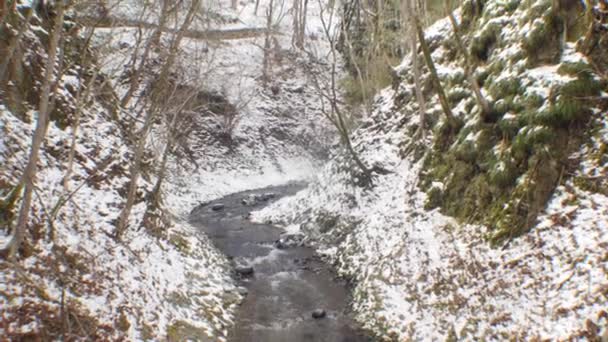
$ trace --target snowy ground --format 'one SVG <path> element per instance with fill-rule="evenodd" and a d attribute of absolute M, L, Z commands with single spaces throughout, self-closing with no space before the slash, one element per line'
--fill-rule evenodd
<path fill-rule="evenodd" d="M 572 158 L 581 161 L 579 170 L 556 189 L 545 211 L 531 231 L 501 248 L 490 248 L 487 227 L 461 224 L 435 210 L 424 210 L 426 195 L 418 189 L 421 161 L 403 153 L 418 122 L 417 107 L 411 103 L 400 106 L 398 98 L 404 93 L 413 94 L 413 84 L 404 82 L 397 91 L 386 89 L 376 99 L 375 112 L 354 135 L 354 142 L 365 164 L 379 165 L 393 173 L 377 176 L 372 189 L 363 189 L 353 184 L 350 172 L 354 167 L 343 154 L 328 164 L 308 188 L 252 215 L 255 220 L 281 222 L 288 231 L 305 233 L 312 244 L 317 245 L 342 274 L 354 281 L 354 309 L 360 322 L 386 341 L 459 339 L 466 340 L 582 340 L 608 337 L 608 197 L 606 193 L 585 191 L 576 182 L 577 176 L 586 175 L 605 184 L 608 164 L 600 157 L 608 138 L 608 120 L 604 112 L 596 112 L 594 118 L 598 129 Z M 524 64 L 502 69 L 505 78 L 518 69 L 513 75 L 522 79 L 528 89 L 542 94 L 552 85 L 568 81 L 556 73 L 556 65 L 525 71 Z M 493 53 L 499 56 L 516 52 L 517 36 L 526 34 L 529 27 L 518 27 L 495 2 L 488 20 L 502 23 L 504 44 Z M 439 46 L 433 55 L 444 80 L 461 69 L 454 60 L 445 57 L 445 49 Z M 451 36 L 449 22 L 445 19 L 435 24 L 426 34 L 430 41 Z M 581 60 L 571 48 L 565 51 L 562 61 Z M 406 59 L 400 69 L 406 76 L 412 66 Z M 428 107 L 435 112 L 439 105 L 434 97 Z M 458 116 L 465 115 L 464 106 L 454 109 Z"/>
<path fill-rule="evenodd" d="M 186 222 L 187 214 L 197 204 L 234 192 L 310 178 L 315 173 L 328 145 L 332 142 L 332 130 L 321 120 L 312 87 L 306 85 L 305 68 L 300 57 L 289 53 L 290 36 L 279 36 L 279 48 L 286 57 L 274 66 L 272 83 L 281 89 L 277 95 L 259 83 L 262 61 L 261 39 L 255 38 L 225 42 L 187 39 L 184 44 L 185 56 L 178 63 L 185 76 L 206 75 L 204 82 L 192 82 L 195 86 L 224 93 L 231 102 L 242 103 L 240 121 L 233 133 L 234 144 L 229 146 L 213 140 L 209 131 L 216 129 L 221 117 L 200 117 L 202 130 L 190 138 L 197 165 L 173 162 L 165 193 L 165 208 L 172 219 L 164 222 L 166 239 L 159 239 L 142 227 L 146 207 L 144 201 L 137 204 L 132 213 L 131 226 L 122 243 L 118 243 L 110 236 L 124 200 L 131 150 L 117 124 L 100 103 L 94 101 L 83 115 L 77 146 L 76 161 L 70 187 L 78 190 L 59 211 L 54 221 L 55 237 L 51 243 L 46 237 L 48 212 L 65 195 L 62 184 L 71 133 L 71 128 L 61 129 L 51 123 L 41 158 L 33 220 L 38 231 L 27 257 L 14 266 L 7 263 L 0 264 L 0 315 L 5 325 L 0 325 L 0 336 L 19 336 L 45 333 L 40 330 L 66 310 L 83 323 L 98 327 L 98 331 L 79 331 L 99 340 L 179 339 L 189 333 L 198 339 L 225 340 L 240 298 L 232 280 L 227 260 L 215 250 L 208 239 Z M 23 168 L 33 124 L 19 119 L 2 106 L 0 116 L 0 183 L 15 184 Z M 117 79 L 124 70 L 129 49 L 133 47 L 133 29 L 129 28 L 98 29 L 95 37 L 102 50 L 99 62 L 106 74 Z M 258 16 L 252 15 L 252 3 L 240 4 L 234 15 L 248 28 L 263 23 L 266 2 L 262 2 Z M 155 177 L 146 173 L 140 183 L 140 193 L 150 191 Z M 123 14 L 129 19 L 136 15 L 137 6 L 124 2 Z M 163 130 L 155 129 L 150 149 L 154 150 Z M 64 77 L 64 84 L 77 82 L 75 72 Z M 220 28 L 234 29 L 238 24 L 225 22 Z M 74 102 L 74 95 L 64 90 L 67 101 Z M 126 89 L 116 84 L 115 89 L 120 96 Z M 288 26 L 292 19 L 285 17 L 282 22 Z"/>

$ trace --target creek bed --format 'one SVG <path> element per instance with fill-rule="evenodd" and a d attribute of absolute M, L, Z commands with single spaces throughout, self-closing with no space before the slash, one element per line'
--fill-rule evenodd
<path fill-rule="evenodd" d="M 348 312 L 349 292 L 347 284 L 336 275 L 331 268 L 318 257 L 313 249 L 304 246 L 276 244 L 285 231 L 271 224 L 258 224 L 250 222 L 247 218 L 250 212 L 261 208 L 281 197 L 291 195 L 304 188 L 303 184 L 291 184 L 234 194 L 196 207 L 191 213 L 191 222 L 205 231 L 219 249 L 233 261 L 240 285 L 247 289 L 247 294 L 237 315 L 235 327 L 230 336 L 230 342 L 365 342 L 372 340 L 362 333 L 350 317 Z"/>

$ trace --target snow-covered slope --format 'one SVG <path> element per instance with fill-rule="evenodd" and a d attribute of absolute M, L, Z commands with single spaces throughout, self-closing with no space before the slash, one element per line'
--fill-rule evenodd
<path fill-rule="evenodd" d="M 228 140 L 223 131 L 221 115 L 202 114 L 197 117 L 195 130 L 188 136 L 189 156 L 172 157 L 162 211 L 149 212 L 146 200 L 156 179 L 155 170 L 146 163 L 127 234 L 118 242 L 112 237 L 117 217 L 124 204 L 134 140 L 125 129 L 141 107 L 119 108 L 115 99 L 127 90 L 122 77 L 134 46 L 135 27 L 113 27 L 99 27 L 95 33 L 97 63 L 102 69 L 91 100 L 83 109 L 76 145 L 76 155 L 69 191 L 64 191 L 63 182 L 71 139 L 78 85 L 81 68 L 88 68 L 84 75 L 91 76 L 96 65 L 83 65 L 82 57 L 66 56 L 69 67 L 58 86 L 60 109 L 52 119 L 42 151 L 32 218 L 20 260 L 14 263 L 0 262 L 0 336 L 12 339 L 41 337 L 51 339 L 62 337 L 101 340 L 225 340 L 236 308 L 241 299 L 231 277 L 228 261 L 218 253 L 206 237 L 186 222 L 187 215 L 196 204 L 234 192 L 308 178 L 313 174 L 332 140 L 332 130 L 321 120 L 311 87 L 306 83 L 306 60 L 290 52 L 290 36 L 279 35 L 276 56 L 271 84 L 264 88 L 259 80 L 262 63 L 261 36 L 227 41 L 186 38 L 175 70 L 179 79 L 202 92 L 219 94 L 239 108 L 238 122 Z M 41 80 L 49 22 L 40 18 L 26 35 L 22 61 L 26 76 L 10 83 L 0 105 L 0 200 L 8 199 L 23 170 L 35 122 L 38 95 Z M 212 9 L 240 18 L 248 28 L 263 22 L 267 2 L 262 1 L 257 15 L 252 15 L 252 4 L 238 5 L 238 11 L 226 10 L 224 5 Z M 141 2 L 122 1 L 123 7 L 113 9 L 122 18 L 138 18 Z M 150 156 L 158 158 L 164 133 L 162 127 L 155 127 L 148 148 Z M 70 36 L 66 42 L 71 51 L 78 51 L 82 37 Z M 154 80 L 155 63 L 144 76 L 141 89 Z M 0 229 L 0 245 L 4 245 L 10 230 L 2 225 Z M 214 23 L 220 29 L 234 29 L 235 22 L 229 21 Z M 288 30 L 290 19 L 279 13 L 283 18 L 281 29 Z M 29 94 L 19 92 L 34 80 Z M 28 97 L 13 102 L 7 94 Z M 97 88 L 109 78 L 112 87 Z M 146 93 L 138 91 L 133 102 Z M 6 218 L 3 210 L 0 222 Z"/>
<path fill-rule="evenodd" d="M 522 226 L 514 219 L 502 219 L 502 226 L 474 224 L 469 222 L 492 222 L 483 213 L 486 206 L 500 202 L 506 210 L 517 202 L 517 189 L 524 185 L 536 190 L 535 171 L 520 165 L 512 184 L 501 190 L 508 198 L 482 197 L 468 188 L 480 177 L 503 170 L 499 165 L 529 133 L 547 129 L 549 122 L 538 119 L 554 106 L 553 91 L 587 76 L 570 74 L 563 71 L 574 64 L 591 71 L 588 59 L 576 51 L 572 43 L 568 43 L 556 60 L 537 62 L 538 55 L 526 55 L 521 48 L 550 11 L 548 1 L 534 3 L 487 1 L 483 13 L 472 26 L 471 42 L 484 41 L 484 31 L 490 30 L 494 36 L 484 52 L 488 57 L 476 72 L 487 79 L 482 89 L 496 108 L 509 101 L 493 123 L 480 123 L 478 110 L 463 76 L 462 62 L 453 43 L 450 21 L 440 20 L 426 32 L 442 82 L 446 86 L 455 114 L 465 127 L 446 144 L 441 108 L 434 93 L 427 91 L 429 129 L 425 140 L 413 139 L 419 123 L 409 56 L 398 69 L 403 78 L 395 89 L 386 89 L 377 96 L 374 112 L 353 135 L 356 148 L 367 165 L 378 165 L 392 172 L 374 177 L 374 187 L 362 188 L 353 184 L 351 172 L 356 169 L 346 154 L 333 159 L 307 189 L 253 215 L 256 220 L 283 223 L 289 231 L 306 233 L 310 242 L 318 246 L 341 273 L 354 281 L 354 309 L 360 322 L 386 341 L 423 340 L 556 340 L 608 338 L 608 209 L 606 145 L 608 141 L 608 117 L 600 102 L 590 101 L 578 108 L 590 108 L 587 124 L 570 126 L 571 135 L 579 127 L 580 139 L 570 136 L 572 144 L 562 150 L 570 163 L 529 231 L 518 237 L 514 234 Z M 488 150 L 499 155 L 490 169 L 479 166 L 478 171 L 460 179 L 458 164 L 469 156 L 469 162 L 483 162 Z M 469 217 L 453 218 L 445 215 L 453 201 L 462 206 L 471 198 L 479 198 L 470 207 L 473 211 Z M 515 117 L 514 133 L 506 133 L 488 144 L 487 129 L 498 130 Z M 556 145 L 538 140 L 526 146 L 531 152 L 555 151 Z M 519 103 L 532 94 L 541 98 L 525 110 Z M 497 231 L 512 229 L 514 235 L 505 240 L 495 239 Z M 453 159 L 435 164 L 428 161 L 436 153 Z M 511 90 L 500 80 L 516 80 L 521 85 Z M 494 191 L 493 186 L 477 187 L 477 191 Z M 454 178 L 463 183 L 458 194 Z M 555 168 L 555 164 L 541 164 L 541 168 Z M 445 169 L 442 173 L 433 173 L 439 165 Z M 590 78 L 602 84 L 597 75 Z M 606 96 L 604 92 L 588 97 Z"/>

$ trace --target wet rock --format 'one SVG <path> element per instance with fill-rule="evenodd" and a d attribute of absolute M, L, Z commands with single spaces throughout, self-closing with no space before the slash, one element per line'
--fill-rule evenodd
<path fill-rule="evenodd" d="M 311 316 L 315 319 L 321 319 L 326 317 L 326 311 L 322 309 L 317 309 L 313 311 Z"/>
<path fill-rule="evenodd" d="M 256 195 L 248 195 L 241 200 L 241 203 L 245 206 L 252 206 L 256 205 L 259 201 L 260 200 L 260 196 Z"/>
<path fill-rule="evenodd" d="M 254 271 L 253 267 L 249 266 L 238 266 L 234 268 L 237 274 L 243 277 L 248 277 L 253 275 Z"/>
<path fill-rule="evenodd" d="M 304 86 L 302 85 L 300 85 L 291 89 L 290 90 L 291 92 L 300 94 L 304 92 Z"/>
<path fill-rule="evenodd" d="M 304 234 L 295 233 L 297 234 L 285 234 L 281 235 L 280 239 L 275 242 L 275 244 L 276 248 L 281 249 L 285 249 L 295 247 L 302 246 L 304 238 Z"/>
<path fill-rule="evenodd" d="M 248 295 L 249 291 L 248 292 L 247 288 L 243 287 L 238 287 L 237 289 L 237 293 L 238 293 L 242 296 L 244 297 Z"/>
<path fill-rule="evenodd" d="M 274 193 L 265 193 L 261 196 L 261 200 L 264 201 L 268 201 L 275 198 L 276 196 L 276 194 Z"/>
<path fill-rule="evenodd" d="M 277 85 L 272 85 L 271 88 L 270 88 L 274 96 L 278 95 L 280 92 L 280 87 Z"/>
<path fill-rule="evenodd" d="M 225 205 L 221 203 L 218 203 L 211 206 L 211 210 L 216 211 L 220 211 L 224 209 L 225 207 Z"/>

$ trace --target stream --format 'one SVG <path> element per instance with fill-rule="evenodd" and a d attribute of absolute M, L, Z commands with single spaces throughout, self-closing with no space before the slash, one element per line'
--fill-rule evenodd
<path fill-rule="evenodd" d="M 247 289 L 247 294 L 237 314 L 234 331 L 231 332 L 229 340 L 235 342 L 366 342 L 372 340 L 359 331 L 348 313 L 349 291 L 346 283 L 335 275 L 332 269 L 318 257 L 313 249 L 301 246 L 293 240 L 285 239 L 283 230 L 271 224 L 256 224 L 248 220 L 249 213 L 264 207 L 281 197 L 292 195 L 304 187 L 302 184 L 291 184 L 234 194 L 196 207 L 191 214 L 191 222 L 205 231 L 219 249 L 232 260 L 239 285 Z"/>

